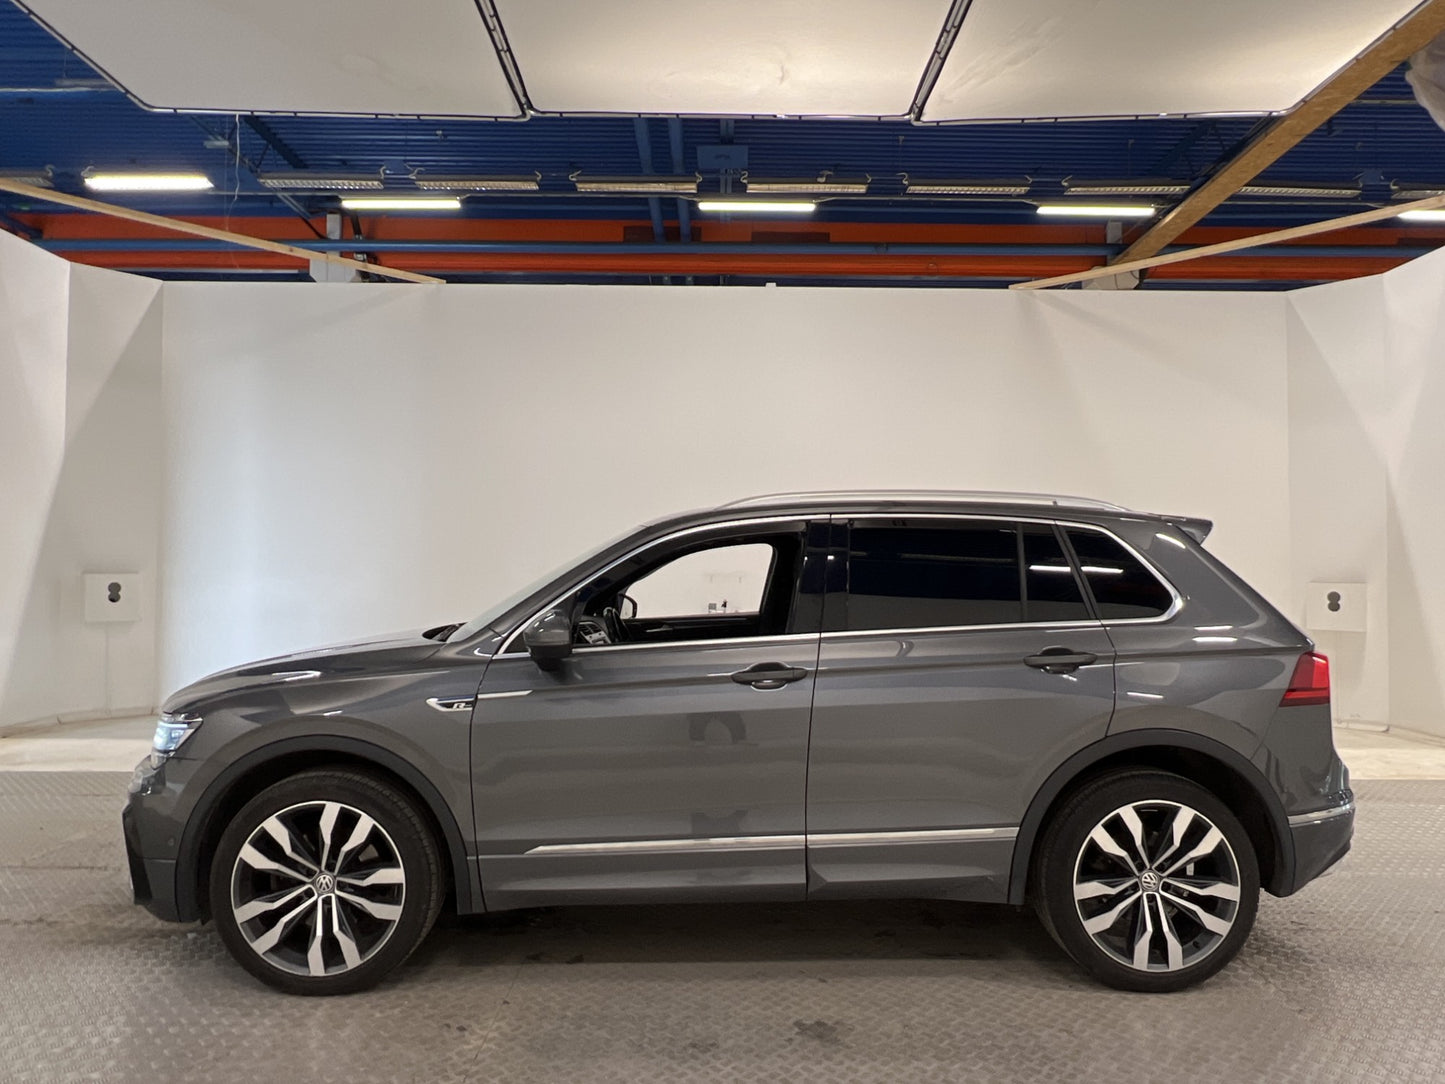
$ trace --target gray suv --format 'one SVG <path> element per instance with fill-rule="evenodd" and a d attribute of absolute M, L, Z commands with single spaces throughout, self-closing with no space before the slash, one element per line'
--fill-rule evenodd
<path fill-rule="evenodd" d="M 375 985 L 422 942 L 444 905 L 460 913 L 591 903 L 915 897 L 1032 905 L 1058 943 L 1084 969 L 1112 987 L 1174 991 L 1219 971 L 1239 950 L 1253 925 L 1260 889 L 1287 897 L 1348 851 L 1355 812 L 1347 774 L 1332 745 L 1327 662 L 1303 633 L 1203 548 L 1208 521 L 1136 512 L 1081 498 L 1002 494 L 854 492 L 754 498 L 645 525 L 461 625 L 268 660 L 205 677 L 166 703 L 151 755 L 137 767 L 122 818 L 136 900 L 166 920 L 212 919 L 238 962 L 266 983 L 297 994 L 347 993 Z"/>

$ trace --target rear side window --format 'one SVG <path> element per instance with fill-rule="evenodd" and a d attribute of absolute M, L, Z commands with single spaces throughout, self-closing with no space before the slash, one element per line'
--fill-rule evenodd
<path fill-rule="evenodd" d="M 850 533 L 849 581 L 841 623 L 830 617 L 829 627 L 849 631 L 1015 623 L 1024 619 L 1018 568 L 1018 533 L 1013 524 L 970 527 L 890 526 L 853 528 Z"/>
<path fill-rule="evenodd" d="M 1092 619 L 1074 571 L 1052 527 L 1040 525 L 1025 525 L 1023 538 L 1025 567 L 1025 620 L 1031 622 L 1087 621 Z"/>
<path fill-rule="evenodd" d="M 1127 550 L 1110 536 L 1094 531 L 1070 528 L 1066 533 L 1079 561 L 1080 569 L 1093 595 L 1100 619 L 1104 621 L 1156 617 L 1168 611 L 1174 600 L 1167 588 Z"/>

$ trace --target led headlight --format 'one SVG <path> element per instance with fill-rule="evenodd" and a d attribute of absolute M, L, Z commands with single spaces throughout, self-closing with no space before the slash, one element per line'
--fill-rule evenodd
<path fill-rule="evenodd" d="M 151 764 L 157 767 L 178 749 L 202 721 L 201 716 L 191 713 L 164 713 L 159 717 L 154 735 L 151 756 Z"/>

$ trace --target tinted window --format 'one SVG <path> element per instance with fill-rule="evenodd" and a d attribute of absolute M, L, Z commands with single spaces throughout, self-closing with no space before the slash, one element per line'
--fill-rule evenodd
<path fill-rule="evenodd" d="M 849 582 L 842 623 L 830 618 L 829 626 L 846 630 L 891 629 L 1012 623 L 1023 620 L 1018 561 L 1018 537 L 1014 527 L 944 527 L 900 526 L 896 527 L 854 527 L 850 533 Z"/>
<path fill-rule="evenodd" d="M 1081 570 L 1093 595 L 1101 619 L 1106 620 L 1155 617 L 1167 611 L 1172 604 L 1170 592 L 1143 565 L 1117 542 L 1108 536 L 1094 531 L 1069 529 L 1068 536 L 1078 558 Z"/>
<path fill-rule="evenodd" d="M 1091 620 L 1090 615 L 1072 567 L 1063 550 L 1052 527 L 1027 525 L 1023 528 L 1026 569 L 1025 619 L 1031 622 Z"/>

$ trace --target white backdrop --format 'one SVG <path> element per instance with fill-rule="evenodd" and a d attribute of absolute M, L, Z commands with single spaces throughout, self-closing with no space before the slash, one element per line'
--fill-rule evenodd
<path fill-rule="evenodd" d="M 1145 508 L 1212 515 L 1220 522 L 1215 549 L 1276 598 L 1288 594 L 1289 544 L 1284 323 L 1280 299 L 1259 294 L 1023 294 L 994 291 L 468 287 L 170 284 L 166 289 L 165 382 L 167 454 L 162 682 L 167 688 L 231 661 L 362 633 L 461 619 L 585 548 L 652 517 L 751 494 L 798 488 L 901 487 L 1009 488 L 1084 493 Z"/>
<path fill-rule="evenodd" d="M 1371 584 L 1368 632 L 1319 636 L 1336 661 L 1337 715 L 1445 733 L 1445 695 L 1437 661 L 1445 643 L 1445 568 L 1433 554 L 1445 520 L 1439 477 L 1445 466 L 1445 253 L 1380 277 L 1288 294 L 944 291 L 158 283 L 67 264 L 0 234 L 0 480 L 8 509 L 0 527 L 0 723 L 140 705 L 217 666 L 357 635 L 465 618 L 516 585 L 638 522 L 677 510 L 778 489 L 880 486 L 1055 489 L 1216 519 L 1211 548 L 1299 619 L 1305 582 L 1362 580 Z M 138 570 L 162 595 L 137 624 L 107 634 L 81 620 L 80 573 Z"/>

